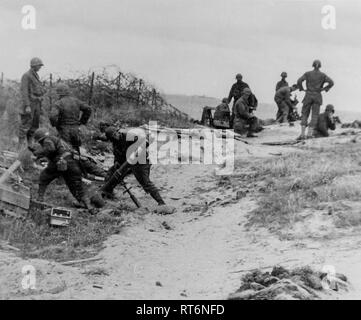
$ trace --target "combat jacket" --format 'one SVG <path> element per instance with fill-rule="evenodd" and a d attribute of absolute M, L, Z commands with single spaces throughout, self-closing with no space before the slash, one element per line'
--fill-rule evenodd
<path fill-rule="evenodd" d="M 70 126 L 83 124 L 83 125 L 87 124 L 92 112 L 91 107 L 84 102 L 74 97 L 69 96 L 65 96 L 57 101 L 52 109 L 50 116 L 50 121 L 53 126 L 59 128 L 63 126 Z"/>

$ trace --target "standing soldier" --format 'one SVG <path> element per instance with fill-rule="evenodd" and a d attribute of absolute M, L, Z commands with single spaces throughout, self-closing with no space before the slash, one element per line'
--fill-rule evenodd
<path fill-rule="evenodd" d="M 257 137 L 253 133 L 257 124 L 257 119 L 252 112 L 253 112 L 252 108 L 249 104 L 248 99 L 252 95 L 252 91 L 248 88 L 244 88 L 242 95 L 237 101 L 234 108 L 235 117 L 234 122 L 234 131 L 239 134 L 243 134 L 247 131 L 247 137 Z"/>
<path fill-rule="evenodd" d="M 287 81 L 286 80 L 287 76 L 288 76 L 286 72 L 282 72 L 281 75 L 281 79 L 276 85 L 276 93 L 280 88 L 284 87 L 288 87 L 289 86 Z"/>
<path fill-rule="evenodd" d="M 57 101 L 52 109 L 50 116 L 50 121 L 51 125 L 57 128 L 60 137 L 67 142 L 78 152 L 80 152 L 81 141 L 80 137 L 79 128 L 80 125 L 86 125 L 92 113 L 91 107 L 84 102 L 74 97 L 70 96 L 70 91 L 68 86 L 64 84 L 60 84 L 56 86 L 56 91 L 59 96 L 59 100 Z"/>
<path fill-rule="evenodd" d="M 19 131 L 19 151 L 25 143 L 25 139 L 27 139 L 28 146 L 32 144 L 32 138 L 35 132 L 39 128 L 40 122 L 41 106 L 45 90 L 41 81 L 38 74 L 39 70 L 42 68 L 43 64 L 42 60 L 38 58 L 33 58 L 30 62 L 31 69 L 23 75 L 21 81 L 21 87 L 22 107 L 20 113 L 21 121 Z"/>
<path fill-rule="evenodd" d="M 328 92 L 334 85 L 334 81 L 324 73 L 319 70 L 321 67 L 321 63 L 319 60 L 315 60 L 312 65 L 314 70 L 307 72 L 298 80 L 297 84 L 300 91 L 304 91 L 303 82 L 306 81 L 306 94 L 303 101 L 302 113 L 301 128 L 301 134 L 298 138 L 298 140 L 302 140 L 306 138 L 305 134 L 306 128 L 308 124 L 308 119 L 311 112 L 312 112 L 311 119 L 309 126 L 307 137 L 312 138 L 314 129 L 317 123 L 318 118 L 321 106 L 323 102 L 321 92 L 324 91 Z M 327 84 L 327 86 L 323 85 Z"/>
<path fill-rule="evenodd" d="M 232 85 L 228 98 L 228 103 L 230 104 L 233 98 L 232 114 L 231 115 L 231 127 L 233 127 L 233 123 L 235 118 L 234 108 L 236 103 L 238 100 L 242 95 L 242 93 L 245 88 L 249 88 L 249 86 L 247 83 L 243 82 L 243 77 L 240 73 L 236 75 L 236 78 L 237 82 Z"/>
<path fill-rule="evenodd" d="M 63 177 L 70 191 L 80 204 L 93 213 L 89 200 L 85 193 L 84 187 L 82 183 L 82 173 L 78 161 L 74 160 L 72 148 L 59 138 L 50 135 L 46 129 L 41 128 L 34 133 L 34 141 L 40 144 L 39 150 L 31 146 L 27 148 L 38 158 L 42 158 L 44 157 L 48 159 L 48 166 L 41 172 L 39 180 L 38 200 L 42 202 L 44 201 L 44 196 L 47 188 L 50 183 L 57 178 Z"/>

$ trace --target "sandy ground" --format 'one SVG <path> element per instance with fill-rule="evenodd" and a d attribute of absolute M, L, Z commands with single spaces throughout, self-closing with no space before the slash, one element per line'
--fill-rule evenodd
<path fill-rule="evenodd" d="M 361 256 L 358 251 L 361 243 L 361 236 L 358 229 L 347 230 L 342 233 L 328 227 L 329 219 L 326 213 L 314 216 L 301 225 L 297 224 L 290 232 L 289 239 L 271 234 L 265 229 L 245 228 L 246 216 L 255 206 L 256 200 L 250 195 L 240 200 L 235 200 L 237 189 L 217 187 L 219 177 L 215 175 L 213 166 L 195 165 L 174 165 L 170 166 L 156 166 L 152 173 L 153 179 L 161 189 L 168 203 L 177 207 L 177 213 L 171 216 L 160 216 L 140 209 L 129 214 L 134 216 L 134 222 L 119 235 L 111 236 L 106 243 L 106 247 L 98 256 L 102 260 L 74 267 L 65 267 L 55 263 L 38 260 L 24 261 L 7 252 L 0 252 L 0 298 L 5 299 L 187 299 L 224 299 L 239 287 L 242 273 L 255 268 L 267 270 L 278 264 L 287 267 L 310 265 L 320 269 L 325 265 L 334 265 L 337 271 L 347 275 L 354 289 L 339 298 L 361 299 Z M 297 137 L 299 127 L 269 127 L 248 145 L 236 142 L 236 156 L 239 160 L 255 157 L 273 157 L 300 150 L 291 146 L 262 146 L 261 142 L 286 140 Z M 32 290 L 23 290 L 24 279 L 23 266 L 35 266 L 36 288 Z M 137 188 L 137 194 L 143 204 L 153 206 L 153 201 Z M 338 143 L 345 138 L 327 139 L 328 143 Z M 242 168 L 236 168 L 235 174 L 242 172 Z"/>

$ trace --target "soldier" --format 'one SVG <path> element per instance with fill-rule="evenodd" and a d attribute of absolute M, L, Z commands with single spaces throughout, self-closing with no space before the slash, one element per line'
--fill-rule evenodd
<path fill-rule="evenodd" d="M 86 125 L 92 113 L 91 107 L 82 101 L 74 97 L 70 96 L 70 91 L 68 86 L 64 84 L 59 84 L 56 89 L 56 91 L 59 96 L 59 100 L 55 104 L 50 114 L 50 121 L 52 126 L 57 128 L 60 137 L 69 144 L 79 153 L 80 151 L 81 141 L 79 133 L 79 125 Z"/>
<path fill-rule="evenodd" d="M 306 81 L 306 94 L 303 101 L 302 113 L 301 128 L 301 134 L 298 138 L 298 140 L 302 140 L 306 138 L 305 134 L 306 128 L 308 124 L 308 119 L 311 111 L 312 112 L 311 119 L 309 126 L 307 137 L 311 138 L 313 135 L 313 131 L 316 125 L 320 110 L 320 105 L 321 107 L 323 101 L 321 92 L 324 91 L 328 92 L 334 85 L 334 81 L 324 73 L 319 70 L 321 67 L 321 63 L 319 60 L 315 60 L 312 65 L 314 70 L 307 72 L 298 80 L 297 84 L 300 91 L 304 91 L 303 82 Z M 323 85 L 327 84 L 327 86 Z"/>
<path fill-rule="evenodd" d="M 293 85 L 292 87 L 285 86 L 278 89 L 275 95 L 274 99 L 278 107 L 278 111 L 276 117 L 276 121 L 280 123 L 284 123 L 288 121 L 288 118 L 290 113 L 293 109 L 294 104 L 292 100 L 291 99 L 291 92 L 292 92 L 297 89 L 297 85 Z"/>
<path fill-rule="evenodd" d="M 249 104 L 248 100 L 252 93 L 251 89 L 245 88 L 243 91 L 242 96 L 237 101 L 234 108 L 235 117 L 234 124 L 234 131 L 239 134 L 243 134 L 247 131 L 247 137 L 257 137 L 253 133 L 257 124 L 257 119 L 252 112 L 252 108 Z"/>
<path fill-rule="evenodd" d="M 67 186 L 72 194 L 80 204 L 90 211 L 90 213 L 94 213 L 91 207 L 89 199 L 85 194 L 84 188 L 82 182 L 82 173 L 78 161 L 74 160 L 72 148 L 59 138 L 54 136 L 51 136 L 46 129 L 41 128 L 35 132 L 34 137 L 35 142 L 39 143 L 40 147 L 38 150 L 32 146 L 27 147 L 38 158 L 42 158 L 44 157 L 48 159 L 48 166 L 41 172 L 39 180 L 38 201 L 43 202 L 45 193 L 48 186 L 55 178 L 63 177 Z"/>
<path fill-rule="evenodd" d="M 288 76 L 286 72 L 282 72 L 281 75 L 281 79 L 276 85 L 276 93 L 280 88 L 284 87 L 288 87 L 289 86 L 287 81 L 286 80 L 287 76 Z"/>
<path fill-rule="evenodd" d="M 21 117 L 19 132 L 19 151 L 25 143 L 25 137 L 27 140 L 28 145 L 32 145 L 32 138 L 35 131 L 39 128 L 40 122 L 41 106 L 45 90 L 41 81 L 38 74 L 39 71 L 44 65 L 41 59 L 37 58 L 33 58 L 30 62 L 30 70 L 23 75 L 21 81 L 21 87 L 22 107 L 20 113 L 20 119 Z"/>
<path fill-rule="evenodd" d="M 110 169 L 108 177 L 105 184 L 101 189 L 102 194 L 106 197 L 112 198 L 114 193 L 114 188 L 130 173 L 132 173 L 143 188 L 145 192 L 150 194 L 154 200 L 156 200 L 159 206 L 156 212 L 163 214 L 170 214 L 174 213 L 175 209 L 166 205 L 157 188 L 150 179 L 150 173 L 151 165 L 147 156 L 145 164 L 138 163 L 132 164 L 128 161 L 127 156 L 128 148 L 134 144 L 134 141 L 127 141 L 128 132 L 124 130 L 118 130 L 114 127 L 110 126 L 106 127 L 103 125 L 102 129 L 105 134 L 103 141 L 106 139 L 112 142 L 113 146 L 114 160 L 114 166 Z M 149 143 L 147 140 L 145 148 L 148 148 Z M 137 151 L 140 152 L 147 152 L 147 150 Z"/>
<path fill-rule="evenodd" d="M 228 103 L 228 98 L 224 98 L 221 104 L 217 106 L 214 115 L 214 120 L 218 120 L 229 121 L 230 119 L 230 109 Z"/>
<path fill-rule="evenodd" d="M 233 128 L 234 117 L 235 119 L 235 113 L 234 108 L 236 103 L 242 95 L 242 93 L 245 88 L 249 88 L 249 86 L 247 83 L 243 82 L 243 77 L 241 74 L 237 74 L 236 77 L 237 82 L 236 83 L 232 85 L 229 95 L 228 99 L 228 103 L 230 104 L 233 97 L 233 103 L 231 119 L 231 125 Z M 252 93 L 248 98 L 248 104 L 255 109 L 257 108 L 258 102 L 256 98 Z"/>
<path fill-rule="evenodd" d="M 318 118 L 317 124 L 314 131 L 314 137 L 327 137 L 329 136 L 328 129 L 332 130 L 332 131 L 336 129 L 335 120 L 334 116 L 335 110 L 333 105 L 330 104 L 326 106 L 325 112 L 321 114 Z"/>

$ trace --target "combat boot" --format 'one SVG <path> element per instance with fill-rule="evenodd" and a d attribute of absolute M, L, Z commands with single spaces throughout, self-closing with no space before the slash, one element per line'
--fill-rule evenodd
<path fill-rule="evenodd" d="M 306 126 L 301 126 L 301 135 L 295 140 L 299 141 L 307 139 L 306 138 L 305 134 L 306 130 Z"/>
<path fill-rule="evenodd" d="M 308 128 L 307 139 L 311 139 L 315 136 L 313 136 L 313 131 L 314 131 L 312 127 L 310 127 Z"/>

